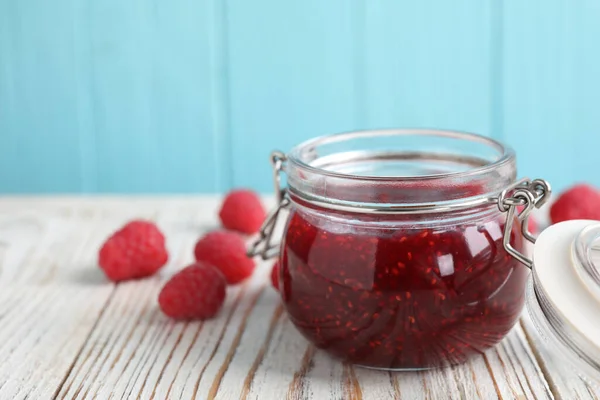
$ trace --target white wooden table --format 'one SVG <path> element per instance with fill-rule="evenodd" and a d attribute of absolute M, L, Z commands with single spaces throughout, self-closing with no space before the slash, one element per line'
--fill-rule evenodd
<path fill-rule="evenodd" d="M 500 345 L 465 365 L 449 369 L 418 373 L 390 373 L 357 368 L 337 362 L 308 344 L 290 324 L 268 279 L 270 263 L 261 265 L 250 281 L 229 289 L 227 301 L 218 318 L 204 322 L 176 323 L 163 316 L 157 306 L 156 298 L 163 283 L 176 270 L 192 260 L 192 245 L 204 231 L 216 227 L 217 198 L 34 198 L 0 197 L 0 399 L 98 398 L 181 399 L 373 399 L 598 399 L 600 394 L 577 378 L 562 373 L 539 345 L 539 338 L 526 317 Z M 108 234 L 133 217 L 153 218 L 167 234 L 171 260 L 161 273 L 149 279 L 115 285 L 106 280 L 96 264 L 98 248 Z"/>

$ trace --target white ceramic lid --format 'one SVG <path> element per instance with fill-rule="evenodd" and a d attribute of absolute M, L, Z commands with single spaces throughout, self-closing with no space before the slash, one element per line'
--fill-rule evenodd
<path fill-rule="evenodd" d="M 574 220 L 560 223 L 550 226 L 539 235 L 533 250 L 533 275 L 536 294 L 547 319 L 562 339 L 581 353 L 593 358 L 597 362 L 600 358 L 600 221 Z"/>

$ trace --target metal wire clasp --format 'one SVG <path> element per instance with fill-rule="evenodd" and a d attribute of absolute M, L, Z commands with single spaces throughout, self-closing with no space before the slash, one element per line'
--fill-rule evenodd
<path fill-rule="evenodd" d="M 259 255 L 264 260 L 275 257 L 279 254 L 280 243 L 272 243 L 273 236 L 280 212 L 289 206 L 290 201 L 286 194 L 286 189 L 281 187 L 281 174 L 283 171 L 286 160 L 285 153 L 278 151 L 274 151 L 271 155 L 271 161 L 273 168 L 273 180 L 276 197 L 277 205 L 267 216 L 260 229 L 258 238 L 253 243 L 247 254 L 250 258 Z"/>
<path fill-rule="evenodd" d="M 521 231 L 525 239 L 535 244 L 536 238 L 528 231 L 528 218 L 533 209 L 542 207 L 550 197 L 551 191 L 550 183 L 541 179 L 530 180 L 525 178 L 516 182 L 504 190 L 497 196 L 486 198 L 487 203 L 496 203 L 500 211 L 507 213 L 503 236 L 503 246 L 510 255 L 526 266 L 531 269 L 534 262 L 513 247 L 510 242 L 517 207 L 523 206 L 525 208 L 517 214 L 517 218 L 521 223 Z M 274 232 L 281 212 L 291 204 L 286 188 L 282 188 L 281 177 L 287 159 L 285 154 L 280 151 L 274 151 L 271 155 L 271 161 L 273 168 L 273 181 L 277 204 L 275 208 L 267 216 L 259 232 L 259 236 L 253 243 L 247 254 L 250 257 L 260 256 L 264 261 L 279 254 L 280 243 L 273 243 Z"/>
<path fill-rule="evenodd" d="M 523 210 L 517 214 L 517 218 L 521 223 L 521 231 L 524 237 L 533 244 L 537 239 L 528 231 L 528 222 L 529 216 L 534 208 L 539 208 L 545 204 L 549 198 L 551 193 L 551 189 L 550 185 L 546 180 L 538 179 L 531 181 L 527 179 L 522 179 L 510 187 L 500 193 L 497 204 L 501 212 L 507 212 L 506 223 L 504 228 L 503 241 L 503 246 L 510 255 L 529 268 L 533 268 L 533 261 L 523 254 L 516 250 L 510 243 L 511 235 L 516 209 L 520 206 L 524 206 Z"/>

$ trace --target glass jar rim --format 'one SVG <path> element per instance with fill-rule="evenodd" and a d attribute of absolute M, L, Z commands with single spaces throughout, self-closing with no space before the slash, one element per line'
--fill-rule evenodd
<path fill-rule="evenodd" d="M 439 179 L 462 176 L 468 176 L 482 174 L 514 161 L 515 153 L 512 148 L 494 139 L 478 134 L 455 130 L 420 128 L 401 128 L 397 129 L 355 130 L 319 136 L 300 143 L 291 150 L 288 155 L 288 161 L 303 169 L 323 175 L 347 179 L 388 181 L 405 180 L 422 180 Z M 381 176 L 359 175 L 336 172 L 312 165 L 302 159 L 303 153 L 310 153 L 318 146 L 373 136 L 408 136 L 410 135 L 421 136 L 442 137 L 470 141 L 486 145 L 499 152 L 499 156 L 496 160 L 481 166 L 464 171 L 412 176 Z"/>
<path fill-rule="evenodd" d="M 309 140 L 295 147 L 288 153 L 285 167 L 288 189 L 292 199 L 298 198 L 316 206 L 346 211 L 374 213 L 404 213 L 443 212 L 491 205 L 497 201 L 498 195 L 507 190 L 516 182 L 516 162 L 514 150 L 500 142 L 477 134 L 448 130 L 418 128 L 412 129 L 399 129 L 362 130 L 326 135 Z M 458 168 L 463 170 L 429 174 L 429 171 L 438 171 L 446 168 Z M 412 175 L 401 173 L 407 170 L 420 172 Z M 358 170 L 360 173 L 347 173 L 348 169 Z M 384 172 L 373 175 L 370 171 Z"/>

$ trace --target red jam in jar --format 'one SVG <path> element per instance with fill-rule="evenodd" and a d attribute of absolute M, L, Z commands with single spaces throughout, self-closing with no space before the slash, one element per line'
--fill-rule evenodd
<path fill-rule="evenodd" d="M 308 340 L 331 354 L 354 364 L 387 369 L 425 369 L 461 363 L 473 354 L 479 354 L 499 342 L 517 322 L 524 304 L 528 269 L 509 254 L 502 243 L 507 216 L 492 199 L 516 181 L 515 154 L 498 142 L 473 134 L 425 130 L 359 131 L 330 136 L 307 142 L 290 152 L 285 165 L 290 210 L 281 247 L 280 289 L 283 301 L 291 321 Z M 516 220 L 509 239 L 513 248 L 522 253 L 524 242 Z"/>
<path fill-rule="evenodd" d="M 484 220 L 463 225 L 414 228 L 366 227 L 352 223 L 330 222 L 306 211 L 295 210 L 290 218 L 283 246 L 282 269 L 284 301 L 291 320 L 305 336 L 317 346 L 352 363 L 382 368 L 407 369 L 434 367 L 463 362 L 471 355 L 480 353 L 497 343 L 508 333 L 518 319 L 523 306 L 527 269 L 505 252 L 502 242 L 503 222 L 499 220 Z M 512 245 L 520 249 L 522 240 Z"/>

